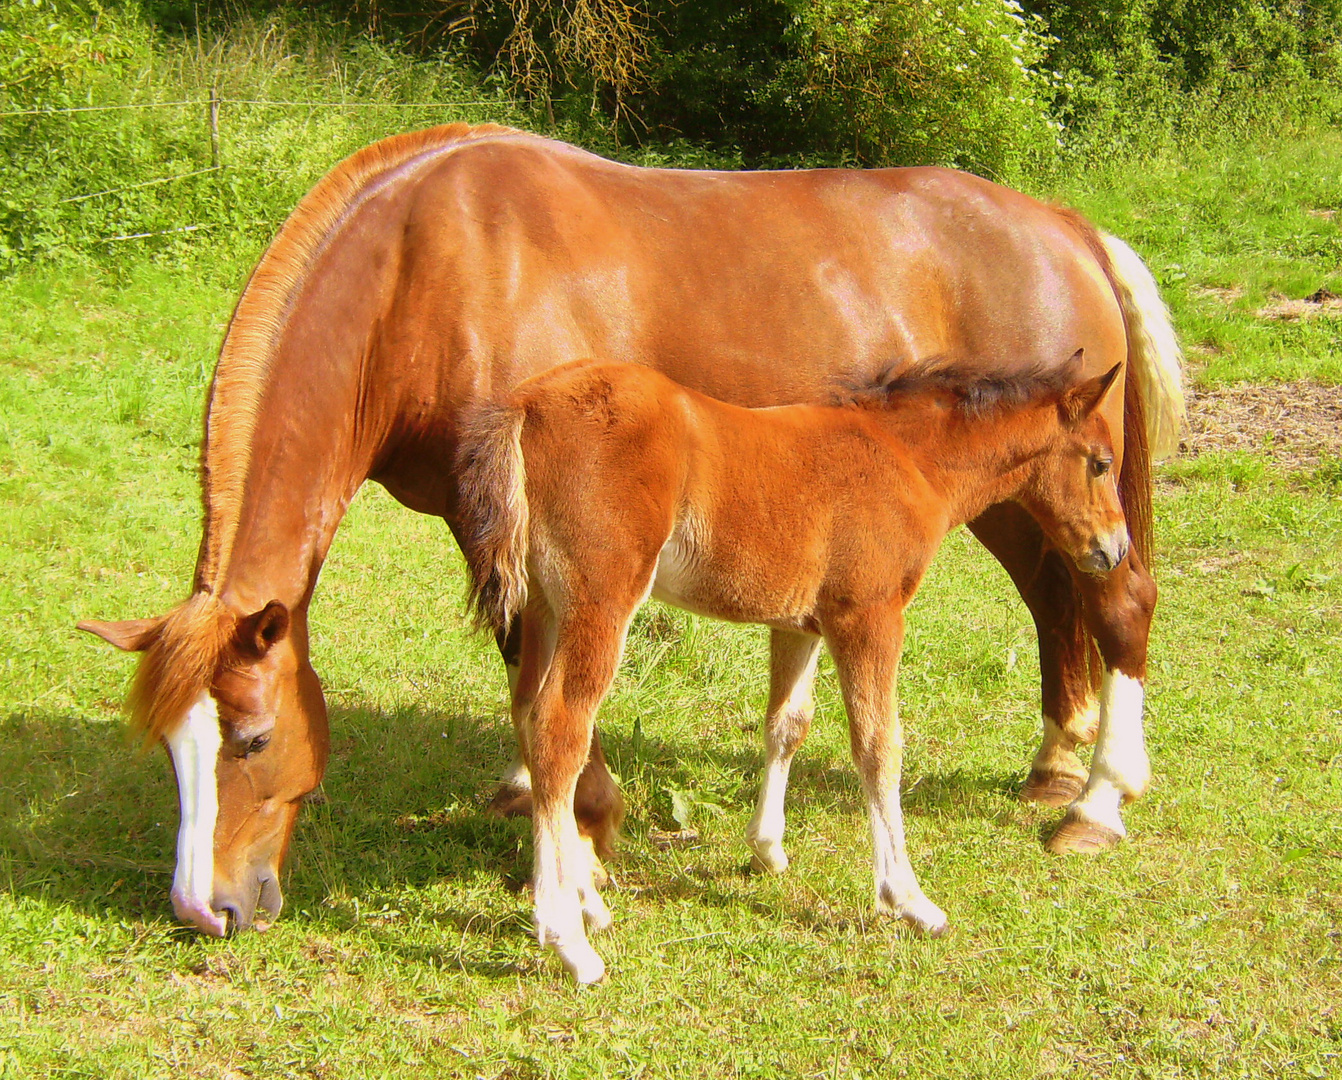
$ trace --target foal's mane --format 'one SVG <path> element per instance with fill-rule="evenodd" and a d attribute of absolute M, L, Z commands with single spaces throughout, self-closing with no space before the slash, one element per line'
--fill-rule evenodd
<path fill-rule="evenodd" d="M 201 456 L 201 473 L 204 525 L 193 596 L 167 614 L 154 631 L 139 665 L 129 703 L 132 724 L 149 742 L 170 733 L 212 681 L 220 663 L 230 663 L 238 619 L 218 598 L 218 586 L 227 570 L 242 511 L 251 447 L 265 388 L 292 305 L 317 258 L 381 176 L 420 157 L 428 157 L 487 136 L 522 134 L 504 126 L 454 124 L 386 138 L 353 154 L 327 173 L 294 208 L 255 267 L 235 308 L 225 336 L 208 399 Z"/>
<path fill-rule="evenodd" d="M 1075 382 L 1075 374 L 1068 365 L 1046 367 L 1038 366 L 1015 371 L 984 371 L 981 366 L 965 361 L 952 361 L 901 373 L 893 377 L 885 376 L 853 390 L 847 401 L 864 408 L 885 408 L 919 396 L 934 394 L 949 396 L 954 410 L 967 418 L 985 417 L 1000 412 L 1022 407 L 1039 399 L 1059 395 Z"/>

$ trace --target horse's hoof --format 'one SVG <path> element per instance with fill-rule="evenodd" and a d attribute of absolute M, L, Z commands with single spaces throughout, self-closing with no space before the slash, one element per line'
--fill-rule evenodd
<path fill-rule="evenodd" d="M 1079 798 L 1084 789 L 1084 780 L 1074 775 L 1055 773 L 1045 773 L 1038 770 L 1032 770 L 1021 790 L 1020 797 L 1023 801 L 1030 801 L 1056 808 L 1067 806 Z"/>
<path fill-rule="evenodd" d="M 1093 854 L 1115 848 L 1123 839 L 1122 834 L 1106 826 L 1084 819 L 1073 813 L 1069 813 L 1045 845 L 1047 850 L 1055 854 Z"/>
<path fill-rule="evenodd" d="M 485 811 L 488 815 L 500 818 L 517 817 L 530 817 L 532 813 L 532 793 L 528 790 L 512 787 L 505 784 L 499 788 L 487 806 Z"/>

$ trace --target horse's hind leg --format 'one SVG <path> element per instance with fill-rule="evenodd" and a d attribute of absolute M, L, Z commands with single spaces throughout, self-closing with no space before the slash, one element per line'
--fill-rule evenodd
<path fill-rule="evenodd" d="M 924 895 L 907 856 L 899 788 L 902 763 L 902 731 L 894 692 L 903 628 L 902 610 L 892 607 L 826 627 L 826 638 L 836 665 L 849 718 L 851 749 L 868 804 L 873 839 L 876 910 L 898 917 L 913 927 L 937 937 L 948 930 L 945 913 Z"/>
<path fill-rule="evenodd" d="M 1023 509 L 1013 504 L 998 504 L 970 523 L 969 527 L 1007 571 L 1034 619 L 1039 645 L 1043 738 L 1020 797 L 1052 806 L 1065 806 L 1082 794 L 1088 774 L 1076 751 L 1078 745 L 1094 742 L 1099 711 L 1090 671 L 1091 639 L 1087 629 L 1078 590 L 1066 561 L 1048 546 L 1041 530 Z"/>
<path fill-rule="evenodd" d="M 557 642 L 548 675 L 541 686 L 526 729 L 525 748 L 532 782 L 535 838 L 534 907 L 538 941 L 555 949 L 569 972 L 580 984 L 598 981 L 604 973 L 604 963 L 587 940 L 584 923 L 601 930 L 610 924 L 611 916 L 594 885 L 591 853 L 580 837 L 573 805 L 579 775 L 588 756 L 596 710 L 614 678 L 624 632 L 608 612 L 595 609 L 567 612 L 559 619 Z"/>
<path fill-rule="evenodd" d="M 1077 575 L 1089 623 L 1104 663 L 1100 702 L 1099 728 L 1088 783 L 1047 845 L 1054 852 L 1091 852 L 1111 847 L 1127 834 L 1120 813 L 1121 806 L 1143 795 L 1150 782 L 1150 768 L 1143 732 L 1144 689 L 1149 631 L 1157 596 L 1156 584 L 1134 550 L 1120 566 L 1105 576 Z"/>
<path fill-rule="evenodd" d="M 782 845 L 785 822 L 784 802 L 791 762 L 796 751 L 807 736 L 814 713 L 813 686 L 821 638 L 813 635 L 774 629 L 771 635 L 771 687 L 765 729 L 766 767 L 755 813 L 747 829 L 746 839 L 754 854 L 753 862 L 761 868 L 780 874 L 788 867 L 788 858 Z"/>

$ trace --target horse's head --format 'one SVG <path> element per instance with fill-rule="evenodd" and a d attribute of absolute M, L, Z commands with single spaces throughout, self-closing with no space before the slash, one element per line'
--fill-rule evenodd
<path fill-rule="evenodd" d="M 1130 547 L 1128 528 L 1118 491 L 1119 463 L 1110 424 L 1121 425 L 1123 393 L 1122 363 L 1107 372 L 1068 389 L 1043 407 L 1053 412 L 1046 421 L 1057 428 L 1036 464 L 1031 481 L 1018 498 L 1055 545 L 1072 558 L 1080 569 L 1089 573 L 1106 573 L 1122 563 Z"/>
<path fill-rule="evenodd" d="M 178 917 L 213 935 L 266 925 L 278 915 L 282 902 L 279 875 L 302 798 L 321 782 L 328 751 L 327 713 L 319 681 L 309 662 L 305 617 L 275 600 L 251 614 L 238 614 L 208 594 L 199 593 L 188 602 L 160 619 L 83 623 L 79 625 L 121 649 L 143 653 L 131 699 L 132 719 L 148 738 L 161 740 L 167 748 L 177 781 L 181 814 L 172 899 Z"/>

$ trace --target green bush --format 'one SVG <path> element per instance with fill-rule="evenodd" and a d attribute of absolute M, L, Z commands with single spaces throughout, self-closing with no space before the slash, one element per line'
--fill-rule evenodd
<path fill-rule="evenodd" d="M 1046 62 L 1060 73 L 1062 84 L 1056 111 L 1073 128 L 1107 136 L 1111 143 L 1131 142 L 1140 124 L 1173 124 L 1188 128 L 1208 123 L 1225 125 L 1229 114 L 1251 116 L 1292 108 L 1285 97 L 1313 97 L 1321 86 L 1335 86 L 1342 67 L 1342 0 L 1030 0 L 1029 9 L 1047 23 L 1053 41 Z"/>

